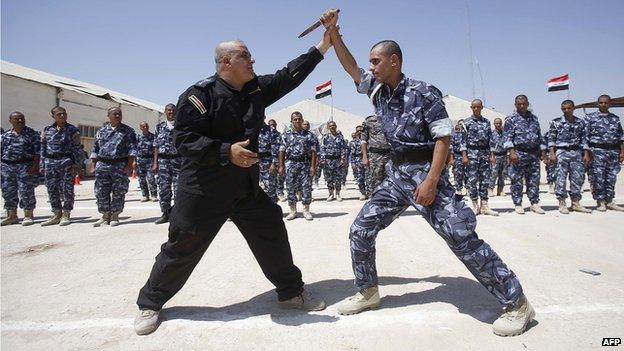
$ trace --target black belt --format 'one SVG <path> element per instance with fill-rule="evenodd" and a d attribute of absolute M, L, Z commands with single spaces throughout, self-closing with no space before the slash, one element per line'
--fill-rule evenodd
<path fill-rule="evenodd" d="M 341 156 L 340 155 L 334 156 L 336 155 L 325 155 L 324 159 L 334 160 L 341 159 Z"/>
<path fill-rule="evenodd" d="M 433 149 L 422 149 L 420 150 L 415 150 L 399 153 L 392 153 L 391 158 L 394 164 L 399 164 L 406 163 L 432 161 L 433 157 Z"/>
<path fill-rule="evenodd" d="M 539 153 L 540 149 L 539 147 L 535 147 L 531 148 L 521 147 L 515 146 L 514 148 L 515 150 L 524 152 L 529 153 Z"/>
<path fill-rule="evenodd" d="M 617 150 L 620 148 L 620 144 L 618 143 L 611 144 L 595 143 L 591 143 L 590 141 L 589 145 L 590 147 L 602 149 L 611 150 Z"/>
<path fill-rule="evenodd" d="M 386 149 L 371 147 L 369 147 L 368 150 L 369 152 L 379 154 L 386 154 L 390 153 L 390 149 Z"/>
<path fill-rule="evenodd" d="M 480 146 L 472 145 L 468 145 L 467 147 L 468 149 L 479 150 L 488 150 L 489 148 L 489 146 Z"/>
<path fill-rule="evenodd" d="M 112 158 L 104 158 L 98 157 L 97 160 L 99 162 L 108 163 L 106 164 L 111 164 L 128 160 L 128 157 L 116 158 L 110 159 Z"/>
<path fill-rule="evenodd" d="M 265 158 L 272 157 L 272 153 L 270 152 L 259 152 L 257 154 L 259 159 L 260 158 Z"/>
<path fill-rule="evenodd" d="M 581 146 L 577 145 L 570 145 L 568 146 L 558 146 L 554 147 L 557 149 L 566 150 L 580 150 L 582 149 Z"/>
<path fill-rule="evenodd" d="M 24 164 L 31 163 L 35 160 L 32 158 L 31 159 L 27 159 L 11 160 L 1 160 L 2 163 L 5 163 L 10 165 L 19 164 Z"/>
<path fill-rule="evenodd" d="M 158 154 L 158 158 L 165 159 L 173 159 L 181 157 L 179 154 Z"/>
<path fill-rule="evenodd" d="M 302 156 L 298 157 L 289 156 L 287 159 L 287 160 L 292 161 L 301 162 L 305 162 L 310 161 L 310 158 L 306 156 Z"/>
<path fill-rule="evenodd" d="M 494 152 L 492 153 L 496 156 L 504 156 L 508 153 L 506 151 L 502 151 L 500 152 Z"/>
<path fill-rule="evenodd" d="M 140 158 L 153 158 L 153 153 L 151 154 L 144 154 L 137 156 Z"/>
<path fill-rule="evenodd" d="M 46 153 L 45 158 L 54 159 L 73 158 L 73 155 L 69 153 L 64 153 L 62 154 L 47 154 Z"/>

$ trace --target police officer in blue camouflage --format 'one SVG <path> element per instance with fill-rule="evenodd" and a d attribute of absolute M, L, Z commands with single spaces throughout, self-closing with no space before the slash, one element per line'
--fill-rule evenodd
<path fill-rule="evenodd" d="M 36 203 L 34 190 L 37 184 L 37 177 L 39 173 L 40 149 L 41 145 L 39 134 L 31 128 L 26 126 L 24 114 L 18 111 L 10 113 L 9 118 L 12 128 L 1 134 L 1 163 L 0 167 L 2 196 L 4 200 L 4 207 L 7 212 L 7 216 L 0 224 L 4 226 L 18 223 L 17 209 L 18 205 L 24 210 L 24 217 L 21 225 L 26 226 L 34 224 L 33 213 Z"/>
<path fill-rule="evenodd" d="M 624 152 L 623 131 L 620 118 L 609 111 L 611 100 L 610 96 L 606 95 L 601 95 L 598 99 L 598 105 L 599 111 L 588 114 L 586 118 L 587 138 L 589 148 L 593 157 L 591 169 L 593 184 L 593 196 L 597 203 L 597 210 L 603 212 L 608 209 L 616 211 L 624 211 L 624 208 L 614 203 L 615 191 L 615 186 L 618 174 L 621 168 L 621 163 L 624 162 Z"/>
<path fill-rule="evenodd" d="M 490 186 L 489 195 L 492 196 L 500 196 L 503 192 L 506 176 L 507 178 L 507 152 L 504 147 L 503 132 L 503 121 L 499 118 L 495 118 L 494 123 L 494 129 L 492 132 L 490 140 L 490 150 L 491 154 L 490 157 L 492 171 L 490 181 Z M 498 189 L 494 192 L 494 185 Z"/>
<path fill-rule="evenodd" d="M 123 210 L 125 203 L 125 197 L 129 187 L 129 177 L 132 173 L 133 165 L 136 155 L 136 132 L 130 127 L 122 123 L 122 110 L 118 107 L 108 108 L 107 114 L 109 122 L 98 130 L 90 157 L 92 161 L 92 170 L 95 174 L 95 193 L 98 210 L 103 216 L 92 226 L 97 227 L 107 224 L 111 226 L 119 226 L 119 215 Z"/>
<path fill-rule="evenodd" d="M 481 112 L 483 108 L 482 100 L 476 99 L 471 102 L 472 115 L 464 120 L 464 127 L 466 131 L 464 141 L 461 145 L 462 159 L 467 159 L 466 170 L 469 193 L 476 215 L 481 214 L 498 216 L 498 213 L 490 209 L 488 202 L 488 195 L 489 183 L 491 175 L 490 150 L 491 126 L 490 121 L 482 116 Z M 478 202 L 479 197 L 481 201 L 480 206 Z"/>
<path fill-rule="evenodd" d="M 150 200 L 150 194 L 154 201 L 157 201 L 157 187 L 154 172 L 152 172 L 152 166 L 154 162 L 154 148 L 153 146 L 155 135 L 149 131 L 149 123 L 142 121 L 139 126 L 141 132 L 137 134 L 137 150 L 136 165 L 142 197 L 141 202 L 146 202 Z"/>
<path fill-rule="evenodd" d="M 332 201 L 335 199 L 338 201 L 342 201 L 340 193 L 342 184 L 341 183 L 341 168 L 346 165 L 346 155 L 347 155 L 345 146 L 346 142 L 343 137 L 342 133 L 338 132 L 336 123 L 334 121 L 330 121 L 326 124 L 330 132 L 322 137 L 320 144 L 320 161 L 323 165 L 323 170 L 329 194 L 326 201 Z"/>
<path fill-rule="evenodd" d="M 363 126 L 359 125 L 356 129 L 352 136 L 352 140 L 349 142 L 350 152 L 351 159 L 350 160 L 353 172 L 354 177 L 361 195 L 360 194 L 359 200 L 365 200 L 369 197 L 367 196 L 366 181 L 366 168 L 362 161 L 363 156 L 362 147 L 362 141 L 361 137 Z"/>
<path fill-rule="evenodd" d="M 359 292 L 338 304 L 338 313 L 343 314 L 354 314 L 370 308 L 376 308 L 380 304 L 377 273 L 375 265 L 375 240 L 378 232 L 387 226 L 411 204 L 447 243 L 456 256 L 466 265 L 475 278 L 505 306 L 505 312 L 493 325 L 494 332 L 499 335 L 516 335 L 522 333 L 535 314 L 523 293 L 519 280 L 488 244 L 479 238 L 475 232 L 476 218 L 472 210 L 462 201 L 458 201 L 445 169 L 452 129 L 452 125 L 445 108 L 440 90 L 426 83 L 408 78 L 401 73 L 402 54 L 397 42 L 385 40 L 374 45 L 370 53 L 370 72 L 360 69 L 346 47 L 339 33 L 332 32 L 332 40 L 337 55 L 343 67 L 356 83 L 358 92 L 368 95 L 373 103 L 375 112 L 380 119 L 393 154 L 391 160 L 387 165 L 387 176 L 358 214 L 350 230 L 351 253 L 356 282 Z"/>
<path fill-rule="evenodd" d="M 288 202 L 290 211 L 286 218 L 288 220 L 293 220 L 296 216 L 296 206 L 297 198 L 296 193 L 298 189 L 302 192 L 303 215 L 306 220 L 312 220 L 313 218 L 309 208 L 312 198 L 312 178 L 314 177 L 316 168 L 316 151 L 317 139 L 312 133 L 303 129 L 303 116 L 300 111 L 296 111 L 291 114 L 292 129 L 282 134 L 282 139 L 280 144 L 279 163 L 280 161 L 279 173 L 286 176 L 286 185 L 288 189 Z"/>
<path fill-rule="evenodd" d="M 169 103 L 165 108 L 165 112 L 166 120 L 158 124 L 155 130 L 155 136 L 153 145 L 155 154 L 154 162 L 151 170 L 158 173 L 158 180 L 159 202 L 162 214 L 160 218 L 155 221 L 155 224 L 161 224 L 169 222 L 169 217 L 172 205 L 172 201 L 175 197 L 182 160 L 181 156 L 174 145 L 172 133 L 175 125 L 175 113 L 176 105 Z"/>
<path fill-rule="evenodd" d="M 390 161 L 390 146 L 385 137 L 381 123 L 379 118 L 374 115 L 366 116 L 363 126 L 363 131 L 361 136 L 362 142 L 362 164 L 367 167 L 366 176 L 367 196 L 370 196 L 386 177 L 385 168 L 386 164 Z"/>
<path fill-rule="evenodd" d="M 548 135 L 549 158 L 556 164 L 556 175 L 555 190 L 556 196 L 559 202 L 559 212 L 563 214 L 569 214 L 569 210 L 585 213 L 590 213 L 592 211 L 580 205 L 582 187 L 584 180 L 585 164 L 589 164 L 590 158 L 587 142 L 587 136 L 585 122 L 573 114 L 574 108 L 574 102 L 570 100 L 564 100 L 561 105 L 563 116 L 554 119 L 550 125 Z M 568 210 L 566 203 L 567 194 L 566 191 L 566 184 L 568 177 L 570 182 L 570 194 L 572 205 Z"/>
<path fill-rule="evenodd" d="M 451 135 L 450 153 L 451 157 L 450 162 L 453 168 L 453 176 L 455 184 L 456 193 L 460 195 L 465 195 L 466 193 L 464 186 L 467 182 L 465 175 L 465 166 L 468 162 L 467 155 L 465 159 L 461 151 L 461 145 L 464 141 L 466 133 L 463 124 L 463 119 L 460 119 L 456 124 Z"/>
<path fill-rule="evenodd" d="M 280 135 L 276 128 L 276 124 L 275 120 L 269 120 L 261 129 L 258 138 L 258 154 L 260 170 L 260 182 L 264 190 L 272 201 L 276 203 L 278 199 L 277 196 L 277 172 L 279 165 L 279 141 Z"/>
<path fill-rule="evenodd" d="M 526 183 L 527 195 L 531 204 L 530 209 L 535 213 L 540 214 L 544 214 L 543 210 L 539 205 L 540 160 L 541 154 L 541 142 L 542 140 L 540 126 L 538 119 L 533 113 L 528 110 L 529 103 L 528 98 L 524 95 L 518 95 L 515 99 L 516 112 L 506 118 L 504 125 L 504 147 L 509 151 L 509 175 L 511 182 L 511 193 L 516 213 L 520 214 L 524 214 L 524 209 L 522 205 L 522 182 Z"/>
<path fill-rule="evenodd" d="M 41 158 L 45 175 L 45 181 L 53 216 L 40 225 L 45 226 L 58 224 L 62 226 L 70 224 L 70 215 L 74 205 L 74 177 L 81 169 L 84 157 L 82 149 L 79 129 L 74 125 L 67 123 L 67 113 L 64 107 L 57 106 L 50 111 L 55 123 L 45 127 L 41 135 Z"/>
<path fill-rule="evenodd" d="M 349 167 L 350 163 L 351 165 L 351 152 L 350 143 L 351 142 L 346 139 L 345 138 L 345 142 L 346 164 L 342 167 L 341 168 L 341 178 L 342 186 L 346 188 L 346 180 L 348 175 Z"/>
<path fill-rule="evenodd" d="M 556 170 L 557 165 L 555 161 L 550 158 L 550 153 L 548 152 L 549 138 L 550 138 L 548 129 L 542 136 L 541 148 L 542 152 L 542 157 L 545 164 L 546 175 L 546 179 L 549 189 L 549 193 L 555 194 Z"/>

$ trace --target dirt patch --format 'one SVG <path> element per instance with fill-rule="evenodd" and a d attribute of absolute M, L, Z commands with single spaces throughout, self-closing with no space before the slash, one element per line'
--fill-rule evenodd
<path fill-rule="evenodd" d="M 16 252 L 10 254 L 9 256 L 15 256 L 24 255 L 29 256 L 36 255 L 40 253 L 57 247 L 64 246 L 64 244 L 59 242 L 53 242 L 49 243 L 45 243 L 28 247 L 23 250 Z"/>

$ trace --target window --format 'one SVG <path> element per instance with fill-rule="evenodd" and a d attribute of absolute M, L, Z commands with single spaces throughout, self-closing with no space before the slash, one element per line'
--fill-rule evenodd
<path fill-rule="evenodd" d="M 83 125 L 79 124 L 78 126 L 80 131 L 81 137 L 84 138 L 95 138 L 97 131 L 102 127 L 96 126 L 91 126 Z"/>

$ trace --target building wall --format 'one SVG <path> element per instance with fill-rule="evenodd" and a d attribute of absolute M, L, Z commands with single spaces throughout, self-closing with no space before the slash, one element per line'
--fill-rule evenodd
<path fill-rule="evenodd" d="M 50 121 L 50 109 L 56 105 L 56 88 L 38 83 L 3 74 L 1 74 L 0 82 L 1 86 L 1 125 L 4 130 L 10 129 L 9 114 L 15 111 L 21 111 L 25 116 L 27 126 L 39 131 Z"/>

